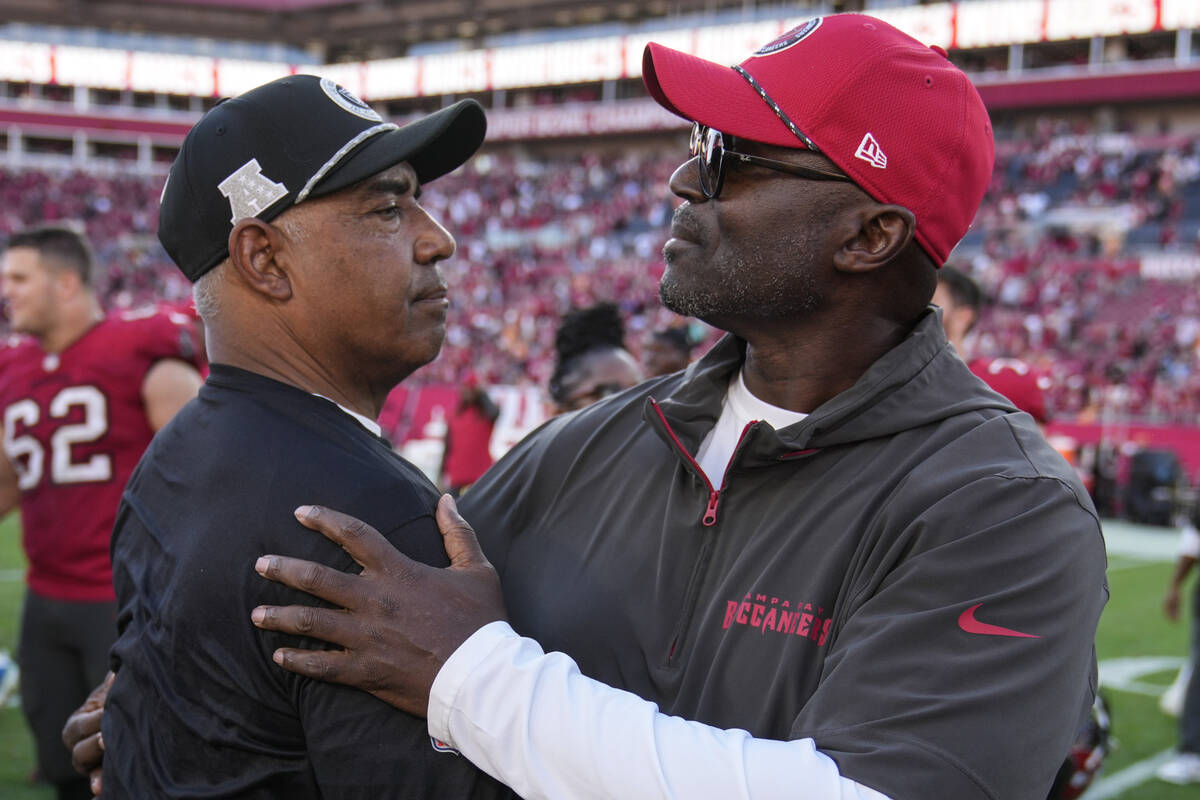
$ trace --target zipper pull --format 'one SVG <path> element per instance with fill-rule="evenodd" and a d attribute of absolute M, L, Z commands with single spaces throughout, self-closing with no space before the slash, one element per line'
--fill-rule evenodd
<path fill-rule="evenodd" d="M 702 522 L 704 526 L 709 527 L 713 526 L 716 521 L 717 510 L 720 497 L 718 490 L 710 491 L 709 499 Z"/>

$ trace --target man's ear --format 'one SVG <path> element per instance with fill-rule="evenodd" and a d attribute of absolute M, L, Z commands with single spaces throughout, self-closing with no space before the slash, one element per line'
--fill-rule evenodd
<path fill-rule="evenodd" d="M 228 243 L 231 263 L 234 270 L 250 288 L 275 300 L 286 301 L 292 297 L 291 281 L 282 256 L 285 241 L 280 231 L 270 224 L 256 218 L 247 218 L 238 222 L 230 233 Z"/>
<path fill-rule="evenodd" d="M 834 265 L 839 271 L 857 273 L 869 272 L 891 261 L 907 248 L 915 233 L 915 216 L 907 208 L 897 205 L 871 204 L 860 213 L 858 230 L 851 238 L 845 241 L 834 257 Z"/>
<path fill-rule="evenodd" d="M 84 285 L 83 280 L 78 273 L 70 269 L 57 269 L 50 272 L 52 282 L 59 293 L 59 297 L 65 297 L 73 295 L 79 292 Z"/>

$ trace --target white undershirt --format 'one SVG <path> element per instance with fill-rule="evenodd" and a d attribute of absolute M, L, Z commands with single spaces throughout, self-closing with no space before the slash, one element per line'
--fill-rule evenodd
<path fill-rule="evenodd" d="M 811 737 L 789 741 L 755 738 L 742 729 L 726 730 L 660 713 L 654 703 L 583 676 L 571 658 L 559 652 L 546 654 L 535 640 L 519 636 L 506 622 L 494 622 L 478 630 L 452 654 L 436 676 L 429 699 L 428 729 L 431 736 L 458 749 L 466 758 L 529 800 L 795 800 L 800 786 L 805 800 L 891 800 L 885 795 L 841 776 L 834 760 L 817 750 Z M 718 422 L 702 444 L 697 459 L 715 487 L 722 486 L 725 469 L 747 423 L 764 419 L 778 430 L 807 416 L 764 403 L 747 391 L 740 374 L 730 384 Z"/>
<path fill-rule="evenodd" d="M 451 655 L 434 680 L 428 707 L 429 735 L 455 748 L 470 761 L 529 800 L 797 800 L 891 800 L 886 795 L 840 776 L 836 762 L 816 749 L 811 737 L 789 741 L 755 738 L 742 729 L 726 730 L 660 713 L 655 704 L 581 675 L 572 659 L 561 653 L 544 653 L 536 641 L 518 636 L 506 622 L 494 622 L 479 629 Z"/>
<path fill-rule="evenodd" d="M 726 469 L 746 426 L 753 421 L 765 421 L 777 430 L 793 424 L 805 418 L 807 414 L 778 407 L 764 402 L 750 392 L 745 385 L 741 369 L 730 381 L 717 422 L 701 444 L 696 456 L 696 460 L 714 488 L 718 489 L 723 486 Z"/>
<path fill-rule="evenodd" d="M 377 422 L 338 403 L 323 395 L 312 393 L 315 396 L 333 403 L 344 412 L 353 418 L 374 435 L 377 437 L 382 437 L 382 428 Z"/>

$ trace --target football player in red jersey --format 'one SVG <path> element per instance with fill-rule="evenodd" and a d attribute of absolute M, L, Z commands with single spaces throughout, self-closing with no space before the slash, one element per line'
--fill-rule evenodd
<path fill-rule="evenodd" d="M 64 721 L 108 671 L 108 649 L 115 637 L 115 605 L 108 543 L 123 486 L 151 438 L 199 389 L 194 338 L 188 328 L 155 311 L 105 317 L 90 285 L 93 257 L 85 238 L 67 228 L 43 227 L 12 235 L 0 263 L 0 282 L 12 331 L 27 336 L 13 337 L 0 353 L 0 410 L 3 414 L 4 458 L 0 458 L 0 515 L 20 504 L 24 547 L 29 564 L 18 654 L 22 705 L 35 738 L 39 772 L 56 787 L 59 798 L 91 797 L 87 780 L 75 773 L 59 737 Z"/>
<path fill-rule="evenodd" d="M 942 307 L 942 321 L 947 338 L 967 363 L 971 371 L 998 393 L 1008 398 L 1017 408 L 1030 414 L 1043 427 L 1048 421 L 1045 394 L 1050 378 L 1030 364 L 1018 358 L 979 358 L 968 360 L 964 341 L 978 319 L 982 298 L 981 290 L 971 277 L 947 264 L 939 271 L 937 287 L 931 303 Z"/>

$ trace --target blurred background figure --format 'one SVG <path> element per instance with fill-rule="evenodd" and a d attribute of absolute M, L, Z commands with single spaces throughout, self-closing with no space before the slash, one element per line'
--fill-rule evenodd
<path fill-rule="evenodd" d="M 683 369 L 690 363 L 693 344 L 688 329 L 681 326 L 675 326 L 653 332 L 643 347 L 642 364 L 647 378 L 670 374 Z"/>
<path fill-rule="evenodd" d="M 1160 779 L 1175 784 L 1200 784 L 1200 675 L 1193 666 L 1200 662 L 1200 589 L 1193 593 L 1193 607 L 1191 645 L 1191 660 L 1193 667 L 1188 680 L 1179 721 L 1178 752 L 1172 759 L 1160 767 L 1157 774 Z M 1164 602 L 1164 614 L 1172 621 L 1179 621 L 1182 587 L 1200 558 L 1200 533 L 1194 524 L 1189 523 L 1182 529 L 1178 559 L 1169 582 Z"/>
<path fill-rule="evenodd" d="M 625 327 L 616 304 L 604 302 L 582 309 L 574 309 L 566 314 L 557 333 L 555 344 L 557 356 L 554 372 L 549 383 L 549 392 L 557 413 L 577 410 L 641 382 L 644 376 L 637 362 L 624 346 Z"/>
<path fill-rule="evenodd" d="M 978 320 L 983 301 L 982 292 L 978 284 L 970 276 L 948 264 L 939 269 L 937 287 L 931 302 L 942 309 L 942 322 L 947 338 L 965 361 L 967 357 L 966 338 Z"/>
<path fill-rule="evenodd" d="M 444 452 L 440 471 L 442 488 L 456 498 L 482 475 L 493 462 L 490 452 L 490 442 L 495 423 L 499 415 L 499 409 L 480 385 L 475 373 L 468 373 L 459 390 L 459 402 L 453 413 L 446 421 Z"/>
<path fill-rule="evenodd" d="M 8 240 L 0 266 L 0 288 L 11 329 L 17 334 L 0 353 L 0 409 L 4 418 L 3 455 L 0 459 L 0 517 L 19 504 L 22 518 L 22 543 L 29 563 L 18 650 L 21 705 L 34 736 L 39 774 L 54 786 L 59 800 L 91 797 L 87 779 L 75 773 L 61 741 L 62 724 L 108 671 L 108 651 L 116 636 L 116 608 L 109 551 L 110 535 L 124 485 L 153 435 L 198 391 L 197 351 L 189 319 L 154 310 L 105 316 L 91 285 L 95 261 L 87 239 L 69 228 L 48 226 L 16 232 Z"/>
<path fill-rule="evenodd" d="M 1049 420 L 1045 392 L 1049 387 L 1049 377 L 1024 360 L 1012 357 L 990 357 L 970 358 L 968 351 L 968 336 L 978 320 L 983 303 L 983 294 L 978 285 L 969 275 L 947 264 L 939 270 L 937 287 L 932 302 L 943 309 L 942 322 L 947 338 L 972 371 L 995 391 L 1006 397 L 1020 410 L 1030 414 L 1043 427 Z"/>

